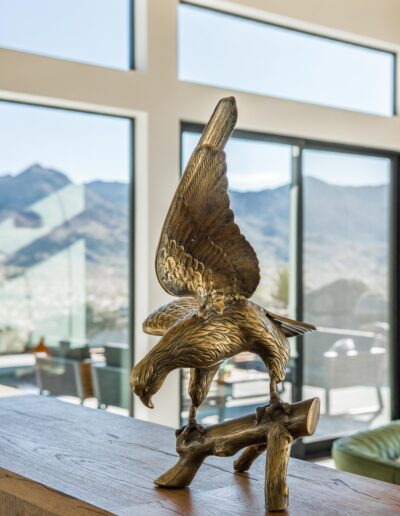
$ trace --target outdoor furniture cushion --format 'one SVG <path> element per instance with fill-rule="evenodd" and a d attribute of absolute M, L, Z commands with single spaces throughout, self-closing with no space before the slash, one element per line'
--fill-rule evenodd
<path fill-rule="evenodd" d="M 332 452 L 333 457 L 337 468 L 341 470 L 400 485 L 400 464 L 397 460 L 400 455 L 400 421 L 396 421 L 384 426 L 375 429 L 357 433 L 351 436 L 341 438 L 334 442 Z"/>

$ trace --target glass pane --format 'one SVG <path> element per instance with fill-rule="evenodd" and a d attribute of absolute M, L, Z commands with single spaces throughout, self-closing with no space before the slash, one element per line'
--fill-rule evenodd
<path fill-rule="evenodd" d="M 260 262 L 261 282 L 253 297 L 254 301 L 276 313 L 288 315 L 289 311 L 288 291 L 289 281 L 289 245 L 291 160 L 292 150 L 291 146 L 244 139 L 235 137 L 230 140 L 226 148 L 230 199 L 235 217 L 243 233 L 256 250 Z M 266 403 L 268 390 L 269 378 L 263 363 L 257 356 L 250 353 L 242 353 L 222 365 L 212 386 L 208 397 L 198 411 L 198 419 L 206 423 L 213 423 L 252 412 L 256 407 Z M 182 135 L 182 160 L 184 168 L 198 141 L 200 134 L 186 131 Z M 293 358 L 289 364 L 281 396 L 287 401 L 291 401 L 291 384 L 295 372 Z M 182 422 L 186 422 L 190 401 L 187 394 L 189 371 L 185 369 L 183 376 Z"/>
<path fill-rule="evenodd" d="M 322 400 L 322 414 L 316 435 L 312 439 L 338 435 L 380 424 L 390 419 L 388 324 L 389 202 L 390 159 L 312 150 L 306 150 L 303 155 L 304 197 L 304 319 L 317 325 L 320 331 L 304 337 L 304 397 L 320 396 Z"/>
<path fill-rule="evenodd" d="M 130 58 L 130 0 L 11 0 L 0 0 L 0 46 L 11 49 L 108 67 L 128 69 Z"/>
<path fill-rule="evenodd" d="M 128 225 L 130 166 L 130 121 L 126 119 L 0 102 L 0 384 L 15 386 L 33 392 L 46 391 L 51 394 L 97 399 L 99 403 L 127 407 L 128 383 Z M 97 406 L 94 399 L 89 404 Z"/>
<path fill-rule="evenodd" d="M 389 116 L 393 115 L 394 90 L 394 54 L 303 33 L 181 3 L 178 18 L 179 79 L 194 82 L 300 101 Z"/>

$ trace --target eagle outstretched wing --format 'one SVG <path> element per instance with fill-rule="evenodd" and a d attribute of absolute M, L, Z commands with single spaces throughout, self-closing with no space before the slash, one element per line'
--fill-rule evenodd
<path fill-rule="evenodd" d="M 160 283 L 167 292 L 175 296 L 190 296 L 196 298 L 199 308 L 199 314 L 206 314 L 211 310 L 222 314 L 225 304 L 237 299 L 251 297 L 259 282 L 260 276 L 258 261 L 255 251 L 247 241 L 234 221 L 234 215 L 229 206 L 228 186 L 225 154 L 222 150 L 232 131 L 236 122 L 237 114 L 235 100 L 231 97 L 220 101 L 201 137 L 200 141 L 192 155 L 174 197 L 163 227 L 156 255 L 156 272 Z"/>

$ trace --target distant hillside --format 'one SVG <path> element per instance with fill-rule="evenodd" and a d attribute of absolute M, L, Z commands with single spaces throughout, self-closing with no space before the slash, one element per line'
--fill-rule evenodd
<path fill-rule="evenodd" d="M 43 168 L 38 164 L 34 164 L 24 171 L 15 176 L 8 175 L 0 176 L 0 221 L 1 219 L 1 213 L 7 210 L 14 210 L 25 209 L 31 204 L 45 197 L 51 193 L 67 185 L 70 181 L 66 175 L 56 170 Z"/>
<path fill-rule="evenodd" d="M 354 276 L 356 270 L 359 280 L 379 290 L 380 273 L 386 269 L 388 228 L 382 221 L 387 210 L 388 195 L 387 186 L 359 187 L 348 187 L 331 185 L 307 176 L 304 180 L 304 224 L 305 232 L 304 251 L 305 283 L 307 289 L 315 289 L 342 277 Z M 85 184 L 85 210 L 77 216 L 20 250 L 8 260 L 8 265 L 14 267 L 29 267 L 60 251 L 83 237 L 86 243 L 87 260 L 100 267 L 111 266 L 127 271 L 128 235 L 128 205 L 129 185 L 124 183 L 96 181 Z M 271 285 L 271 280 L 282 267 L 287 267 L 289 256 L 290 199 L 289 184 L 278 188 L 256 192 L 230 192 L 232 207 L 242 231 L 253 245 L 259 255 L 264 283 Z M 70 184 L 68 176 L 58 171 L 44 168 L 36 164 L 16 176 L 0 176 L 0 221 L 13 216 L 16 227 L 40 227 L 40 219 L 28 209 L 33 203 Z"/>
<path fill-rule="evenodd" d="M 126 215 L 128 208 L 129 185 L 127 183 L 115 182 L 95 181 L 87 184 L 87 188 L 88 188 L 98 196 L 112 204 L 115 209 L 118 209 Z"/>
<path fill-rule="evenodd" d="M 110 183 L 95 181 L 85 185 L 85 210 L 78 215 L 21 249 L 8 260 L 7 265 L 15 267 L 30 267 L 59 252 L 79 239 L 84 238 L 86 244 L 87 260 L 97 263 L 126 267 L 128 247 L 128 185 L 114 182 Z M 0 221 L 5 219 L 14 218 L 15 227 L 40 227 L 40 222 L 29 209 L 32 204 L 63 188 L 71 183 L 68 177 L 60 172 L 34 165 L 16 176 L 7 176 L 0 178 Z"/>
<path fill-rule="evenodd" d="M 306 290 L 315 290 L 340 278 L 351 279 L 355 276 L 375 291 L 382 294 L 386 288 L 384 278 L 387 270 L 388 252 L 388 218 L 383 215 L 388 213 L 388 186 L 357 187 L 335 186 L 311 177 L 304 177 L 304 184 L 304 281 Z M 231 192 L 232 206 L 241 229 L 255 247 L 260 259 L 263 281 L 270 284 L 278 271 L 287 265 L 289 258 L 290 197 L 289 184 L 272 190 L 265 190 L 258 192 Z"/>
<path fill-rule="evenodd" d="M 382 224 L 383 216 L 388 210 L 388 186 L 359 187 L 335 186 L 311 177 L 306 177 L 304 181 L 304 227 L 306 240 L 321 242 L 327 241 L 339 243 L 346 239 L 351 242 L 365 241 L 369 244 L 386 242 L 388 237 L 388 224 Z M 232 207 L 244 233 L 258 246 L 265 239 L 275 239 L 287 241 L 289 236 L 290 202 L 289 184 L 275 189 L 256 192 L 230 192 Z M 286 244 L 283 248 L 276 248 L 277 256 L 287 259 L 288 248 Z"/>
<path fill-rule="evenodd" d="M 339 240 L 378 242 L 386 242 L 388 237 L 388 225 L 383 223 L 389 219 L 384 215 L 388 213 L 388 186 L 363 186 L 359 187 L 349 186 L 339 186 L 328 184 L 312 177 L 306 177 L 304 184 L 304 203 L 305 207 L 304 216 L 305 231 L 308 238 L 319 240 L 322 236 L 332 240 Z"/>
<path fill-rule="evenodd" d="M 263 190 L 259 192 L 230 192 L 231 201 L 231 205 L 241 230 L 246 237 L 254 246 L 260 255 L 266 254 L 271 257 L 280 262 L 285 262 L 288 260 L 289 224 L 290 219 L 289 186 L 287 185 L 271 190 Z"/>

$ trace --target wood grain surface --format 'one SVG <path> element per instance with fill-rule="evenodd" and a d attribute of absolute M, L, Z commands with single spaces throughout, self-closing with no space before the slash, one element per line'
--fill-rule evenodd
<path fill-rule="evenodd" d="M 97 514 L 140 515 L 264 515 L 264 481 L 265 459 L 263 454 L 255 463 L 249 473 L 233 473 L 233 458 L 209 458 L 203 465 L 190 488 L 170 490 L 155 487 L 153 480 L 176 462 L 174 429 L 164 427 L 43 397 L 27 396 L 0 399 L 0 515 Z M 289 509 L 275 514 L 306 515 L 391 515 L 400 513 L 400 487 L 323 467 L 291 458 L 288 469 Z"/>

